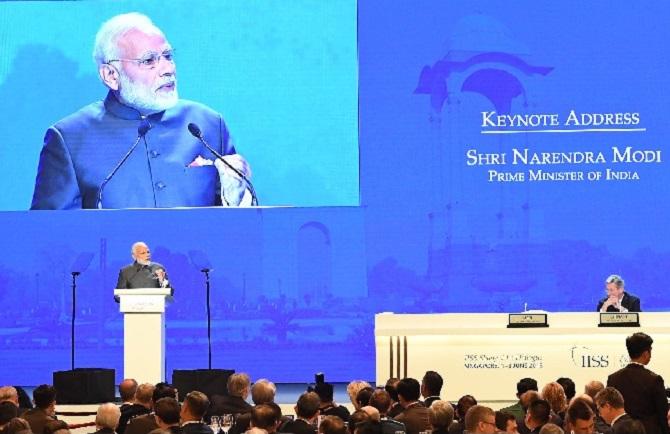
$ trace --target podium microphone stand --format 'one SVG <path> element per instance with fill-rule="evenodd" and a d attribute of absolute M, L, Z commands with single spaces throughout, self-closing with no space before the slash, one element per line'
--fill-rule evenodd
<path fill-rule="evenodd" d="M 72 304 L 71 327 L 71 370 L 74 370 L 75 362 L 75 330 L 76 308 L 76 277 L 82 273 L 78 271 L 71 271 L 72 278 L 72 282 L 71 286 L 72 290 Z"/>
<path fill-rule="evenodd" d="M 211 334 L 211 319 L 210 296 L 210 279 L 209 274 L 212 270 L 208 268 L 204 268 L 199 270 L 205 274 L 206 296 L 207 325 L 208 349 L 208 369 L 212 370 L 212 357 Z"/>

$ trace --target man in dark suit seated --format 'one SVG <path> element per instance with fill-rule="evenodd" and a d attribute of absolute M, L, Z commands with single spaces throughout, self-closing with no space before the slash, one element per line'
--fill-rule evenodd
<path fill-rule="evenodd" d="M 454 417 L 454 410 L 449 402 L 440 400 L 434 401 L 429 409 L 429 419 L 432 426 L 433 427 L 432 434 L 448 434 L 448 428 L 453 423 Z"/>
<path fill-rule="evenodd" d="M 397 386 L 399 401 L 403 408 L 403 412 L 394 418 L 405 425 L 407 434 L 417 434 L 424 431 L 431 431 L 428 409 L 419 401 L 420 393 L 420 384 L 416 379 L 410 378 L 405 378 L 400 380 Z"/>
<path fill-rule="evenodd" d="M 640 299 L 635 296 L 625 292 L 625 282 L 619 275 L 611 275 L 605 280 L 606 286 L 607 297 L 600 300 L 597 307 L 597 311 L 602 312 L 641 312 Z"/>
<path fill-rule="evenodd" d="M 343 420 L 337 416 L 331 415 L 329 416 L 324 416 L 319 426 L 318 430 L 319 434 L 348 434 L 347 426 Z"/>
<path fill-rule="evenodd" d="M 328 383 L 317 383 L 314 388 L 315 393 L 319 396 L 321 404 L 319 411 L 320 416 L 337 416 L 346 422 L 349 420 L 350 414 L 349 410 L 345 407 L 341 405 L 337 405 L 334 401 L 334 388 L 332 384 Z"/>
<path fill-rule="evenodd" d="M 470 407 L 465 415 L 465 430 L 470 434 L 493 434 L 496 432 L 495 413 L 491 408 L 480 405 L 475 405 Z"/>
<path fill-rule="evenodd" d="M 392 406 L 392 400 L 390 395 L 385 389 L 376 389 L 370 398 L 369 405 L 378 410 L 380 415 L 380 422 L 383 434 L 395 434 L 399 432 L 405 433 L 406 431 L 404 424 L 389 417 L 388 413 Z M 452 413 L 452 420 L 453 418 L 453 411 Z"/>
<path fill-rule="evenodd" d="M 214 434 L 212 429 L 204 423 L 203 418 L 210 404 L 209 400 L 204 393 L 197 391 L 192 391 L 185 396 L 181 409 L 182 433 L 185 434 Z"/>
<path fill-rule="evenodd" d="M 96 430 L 94 434 L 114 434 L 119 422 L 120 416 L 120 409 L 114 404 L 110 403 L 100 404 L 97 410 L 95 421 Z"/>
<path fill-rule="evenodd" d="M 275 407 L 265 404 L 261 404 L 253 407 L 251 414 L 250 427 L 264 430 L 269 434 L 275 433 L 280 421 L 280 413 L 277 412 Z"/>
<path fill-rule="evenodd" d="M 151 413 L 136 417 L 129 421 L 128 425 L 125 431 L 125 434 L 147 434 L 159 427 L 154 416 L 153 412 Z M 151 402 L 151 408 L 154 409 L 156 403 L 161 399 L 166 397 L 175 398 L 176 400 L 177 390 L 172 385 L 163 382 L 156 384 L 154 389 Z"/>
<path fill-rule="evenodd" d="M 585 399 L 579 398 L 575 398 L 570 404 L 566 412 L 566 426 L 573 434 L 594 434 L 595 430 L 595 415 L 589 404 Z"/>
<path fill-rule="evenodd" d="M 155 387 L 153 384 L 145 383 L 138 386 L 136 392 L 135 391 L 134 403 L 124 409 L 121 413 L 118 427 L 115 431 L 119 434 L 125 434 L 126 427 L 128 426 L 129 421 L 137 417 L 151 413 L 152 405 L 152 398 Z"/>
<path fill-rule="evenodd" d="M 433 402 L 440 399 L 440 395 L 443 384 L 443 379 L 440 374 L 434 371 L 427 371 L 424 376 L 422 380 L 421 387 L 421 394 L 424 398 L 424 404 L 428 409 Z"/>
<path fill-rule="evenodd" d="M 276 391 L 276 385 L 267 379 L 258 379 L 251 387 L 251 394 L 252 400 L 255 406 L 263 404 L 273 404 L 274 402 Z M 249 429 L 252 415 L 251 412 L 246 412 L 238 415 L 233 425 L 228 432 L 228 434 L 240 434 L 244 433 Z M 279 414 L 278 418 L 281 418 L 281 414 Z M 206 421 L 210 418 L 206 416 Z M 243 404 L 247 404 L 245 400 Z"/>
<path fill-rule="evenodd" d="M 250 413 L 252 407 L 246 400 L 250 392 L 250 377 L 245 373 L 235 373 L 230 376 L 227 381 L 227 395 L 215 394 L 212 397 L 212 405 L 208 412 L 207 421 L 211 415 L 216 415 L 220 416 L 226 414 L 232 414 L 236 416 L 246 413 Z"/>
<path fill-rule="evenodd" d="M 22 416 L 30 425 L 33 434 L 42 434 L 46 423 L 55 419 L 56 389 L 50 385 L 43 384 L 37 387 L 33 392 L 33 399 L 35 404 L 35 408 L 25 412 Z"/>
<path fill-rule="evenodd" d="M 130 409 L 135 402 L 135 394 L 137 390 L 138 385 L 136 380 L 132 379 L 124 379 L 118 386 L 119 393 L 122 401 L 120 408 L 121 413 Z"/>
<path fill-rule="evenodd" d="M 316 434 L 316 429 L 314 425 L 319 412 L 320 400 L 317 394 L 313 392 L 304 392 L 299 398 L 294 408 L 296 413 L 296 419 L 285 424 L 281 432 L 297 434 Z"/>
<path fill-rule="evenodd" d="M 530 403 L 528 407 L 524 421 L 526 426 L 531 434 L 538 434 L 543 426 L 550 421 L 551 411 L 550 403 L 543 399 L 537 399 Z"/>
<path fill-rule="evenodd" d="M 627 366 L 612 374 L 608 377 L 607 386 L 616 388 L 624 398 L 625 411 L 632 417 L 641 421 L 645 428 L 647 434 L 670 434 L 667 421 L 668 405 L 663 378 L 645 367 L 651 361 L 652 338 L 644 333 L 638 332 L 626 338 L 626 345 L 631 361 Z"/>
<path fill-rule="evenodd" d="M 176 398 L 166 397 L 158 400 L 154 406 L 154 413 L 156 424 L 158 425 L 158 429 L 150 432 L 154 434 L 162 434 L 166 433 L 175 434 L 182 434 L 182 430 L 180 426 L 180 416 L 181 408 Z"/>
<path fill-rule="evenodd" d="M 598 412 L 605 422 L 611 426 L 614 429 L 616 425 L 628 420 L 633 419 L 625 412 L 624 403 L 624 398 L 618 390 L 612 387 L 607 387 L 596 394 L 595 401 Z"/>

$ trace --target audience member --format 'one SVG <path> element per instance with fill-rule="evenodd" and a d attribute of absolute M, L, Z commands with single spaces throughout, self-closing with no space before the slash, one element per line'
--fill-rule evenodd
<path fill-rule="evenodd" d="M 59 420 L 51 420 L 46 423 L 43 432 L 45 434 L 71 434 L 67 423 L 63 421 Z"/>
<path fill-rule="evenodd" d="M 316 430 L 314 427 L 314 423 L 318 415 L 320 404 L 319 396 L 313 392 L 304 392 L 299 398 L 295 407 L 296 419 L 285 424 L 282 429 L 284 432 L 296 434 L 316 434 Z"/>
<path fill-rule="evenodd" d="M 524 421 L 526 426 L 532 434 L 538 434 L 542 427 L 550 421 L 551 409 L 549 402 L 543 399 L 538 399 L 531 402 L 528 407 Z"/>
<path fill-rule="evenodd" d="M 118 427 L 120 416 L 120 409 L 114 404 L 110 403 L 100 404 L 97 410 L 95 421 L 96 430 L 95 434 L 114 434 L 117 427 Z"/>
<path fill-rule="evenodd" d="M 213 434 L 212 429 L 204 423 L 203 419 L 210 405 L 210 401 L 204 393 L 197 391 L 192 391 L 185 396 L 181 409 L 180 415 L 182 424 L 181 426 L 183 434 Z"/>
<path fill-rule="evenodd" d="M 334 415 L 328 415 L 323 417 L 319 426 L 318 433 L 321 434 L 346 434 L 348 433 L 345 422 L 339 417 Z"/>
<path fill-rule="evenodd" d="M 542 390 L 542 398 L 548 402 L 551 408 L 552 413 L 551 422 L 559 426 L 563 425 L 566 409 L 567 411 L 567 398 L 562 386 L 557 382 L 552 382 L 545 385 Z"/>
<path fill-rule="evenodd" d="M 363 389 L 367 388 L 371 388 L 370 383 L 360 380 L 355 380 L 350 382 L 347 386 L 347 392 L 353 405 L 355 410 L 359 410 L 362 406 L 357 402 L 358 393 Z"/>
<path fill-rule="evenodd" d="M 135 394 L 138 388 L 138 384 L 136 380 L 132 379 L 124 379 L 118 386 L 120 397 L 122 401 L 120 408 L 121 413 L 131 408 L 135 401 Z"/>
<path fill-rule="evenodd" d="M 443 386 L 443 379 L 440 374 L 434 371 L 427 371 L 424 375 L 421 385 L 421 394 L 424 398 L 424 404 L 428 409 L 435 400 L 440 400 L 440 396 L 441 390 Z"/>
<path fill-rule="evenodd" d="M 370 420 L 357 425 L 354 430 L 354 434 L 382 434 L 382 429 L 380 423 L 372 420 Z"/>
<path fill-rule="evenodd" d="M 6 425 L 14 418 L 18 417 L 18 407 L 13 402 L 9 401 L 2 401 L 0 404 L 0 430 Z"/>
<path fill-rule="evenodd" d="M 170 397 L 165 397 L 158 400 L 154 405 L 154 416 L 158 429 L 151 432 L 153 434 L 159 434 L 158 431 L 165 433 L 176 434 L 183 434 L 180 425 L 180 419 L 181 407 L 177 399 Z"/>
<path fill-rule="evenodd" d="M 275 384 L 266 379 L 258 379 L 251 387 L 251 395 L 254 405 L 269 404 L 274 403 L 276 388 Z M 233 425 L 228 432 L 228 434 L 241 434 L 247 431 L 251 425 L 251 412 L 245 412 L 247 413 L 242 413 L 237 416 Z M 209 416 L 206 416 L 205 420 L 209 420 Z M 281 417 L 281 411 L 280 413 L 278 417 Z"/>
<path fill-rule="evenodd" d="M 551 423 L 547 423 L 540 429 L 539 434 L 564 434 L 564 430 L 559 426 L 555 424 Z"/>
<path fill-rule="evenodd" d="M 354 434 L 356 426 L 360 425 L 370 420 L 369 414 L 362 410 L 356 410 L 351 414 L 350 419 L 348 425 L 348 430 L 349 434 Z"/>
<path fill-rule="evenodd" d="M 495 411 L 496 426 L 499 431 L 509 434 L 518 434 L 518 426 L 517 421 L 515 416 L 510 413 L 502 412 L 504 411 Z"/>
<path fill-rule="evenodd" d="M 366 387 L 358 391 L 356 396 L 356 400 L 357 402 L 358 408 L 361 408 L 369 405 L 369 401 L 374 391 L 375 390 L 371 387 Z"/>
<path fill-rule="evenodd" d="M 432 434 L 448 434 L 448 430 L 454 420 L 454 410 L 449 402 L 437 399 L 439 400 L 433 400 L 431 406 L 428 408 L 429 412 L 429 421 L 432 427 Z"/>
<path fill-rule="evenodd" d="M 499 410 L 514 415 L 517 420 L 524 418 L 525 414 L 525 409 L 521 403 L 521 398 L 523 394 L 530 390 L 538 391 L 538 386 L 536 380 L 531 378 L 523 378 L 517 382 L 516 388 L 517 390 L 516 394 L 518 401 L 513 405 Z"/>
<path fill-rule="evenodd" d="M 601 382 L 596 380 L 592 380 L 585 385 L 584 393 L 588 395 L 593 399 L 595 399 L 595 397 L 599 392 L 605 388 L 604 384 Z"/>
<path fill-rule="evenodd" d="M 612 387 L 607 387 L 598 392 L 594 399 L 598 413 L 606 423 L 610 425 L 614 430 L 616 427 L 617 424 L 633 419 L 625 411 L 624 398 L 618 390 Z"/>
<path fill-rule="evenodd" d="M 615 388 L 624 396 L 625 410 L 632 417 L 641 421 L 647 434 L 669 434 L 670 432 L 667 421 L 668 405 L 663 378 L 646 368 L 651 359 L 653 339 L 644 333 L 638 332 L 626 338 L 626 345 L 631 363 L 608 377 L 607 385 Z"/>
<path fill-rule="evenodd" d="M 137 417 L 151 413 L 153 392 L 155 388 L 154 384 L 145 383 L 138 386 L 133 399 L 133 403 L 122 411 L 117 430 L 117 434 L 124 434 L 129 421 Z"/>
<path fill-rule="evenodd" d="M 595 429 L 595 416 L 588 402 L 585 399 L 577 398 L 572 400 L 566 412 L 566 425 L 567 431 L 573 432 L 575 434 L 594 434 Z"/>
<path fill-rule="evenodd" d="M 397 384 L 397 389 L 399 401 L 404 410 L 397 416 L 394 419 L 405 424 L 407 434 L 417 434 L 424 431 L 429 431 L 431 428 L 428 409 L 419 401 L 420 395 L 420 384 L 416 379 L 410 378 L 404 378 Z"/>
<path fill-rule="evenodd" d="M 2 386 L 0 389 L 0 403 L 7 401 L 13 403 L 18 409 L 19 405 L 19 398 L 18 394 L 17 389 L 12 386 Z"/>
<path fill-rule="evenodd" d="M 392 400 L 389 393 L 384 389 L 376 389 L 373 393 L 370 399 L 370 405 L 378 410 L 380 415 L 380 422 L 383 434 L 405 433 L 406 429 L 404 424 L 393 419 L 388 416 L 388 412 L 392 405 Z"/>
<path fill-rule="evenodd" d="M 494 434 L 496 431 L 495 414 L 491 408 L 479 405 L 473 405 L 467 412 L 465 416 L 465 430 L 470 434 Z"/>
<path fill-rule="evenodd" d="M 567 377 L 562 377 L 555 380 L 563 387 L 568 403 L 572 400 L 576 393 L 576 388 L 575 384 L 573 380 Z"/>
<path fill-rule="evenodd" d="M 371 421 L 375 422 L 379 422 L 381 421 L 381 417 L 379 412 L 375 407 L 368 405 L 365 406 L 360 409 L 365 412 L 369 415 Z"/>
<path fill-rule="evenodd" d="M 334 388 L 332 384 L 328 383 L 319 383 L 315 385 L 314 391 L 319 396 L 321 404 L 319 410 L 321 416 L 338 416 L 345 422 L 349 420 L 350 413 L 348 409 L 341 405 L 337 405 L 334 401 Z"/>
<path fill-rule="evenodd" d="M 384 388 L 389 394 L 392 400 L 392 403 L 390 408 L 387 412 L 388 417 L 393 418 L 402 412 L 403 408 L 398 401 L 397 389 L 397 385 L 400 380 L 397 378 L 390 378 L 387 382 Z"/>
<path fill-rule="evenodd" d="M 29 423 L 31 431 L 35 434 L 43 434 L 44 427 L 47 422 L 55 419 L 56 389 L 50 385 L 43 384 L 37 387 L 33 392 L 33 400 L 36 407 L 27 411 L 21 416 Z"/>
<path fill-rule="evenodd" d="M 6 424 L 1 434 L 33 434 L 33 431 L 31 431 L 31 427 L 28 421 L 22 418 L 14 417 L 16 418 L 11 419 L 7 425 Z"/>
<path fill-rule="evenodd" d="M 280 414 L 271 406 L 267 404 L 259 404 L 252 408 L 251 415 L 250 426 L 253 428 L 259 428 L 264 430 L 269 434 L 275 433 L 280 421 Z"/>
<path fill-rule="evenodd" d="M 124 434 L 147 434 L 150 432 L 159 428 L 156 422 L 154 415 L 150 413 L 148 414 L 137 416 L 129 421 Z M 168 397 L 176 399 L 177 397 L 177 390 L 171 385 L 167 383 L 161 382 L 154 387 L 151 402 L 151 408 L 153 409 L 158 400 Z"/>
<path fill-rule="evenodd" d="M 465 430 L 465 416 L 470 408 L 477 405 L 477 400 L 471 395 L 464 395 L 458 400 L 455 410 L 455 416 L 457 416 L 458 420 L 457 422 L 452 424 L 449 428 L 449 434 L 462 434 Z"/>
<path fill-rule="evenodd" d="M 212 403 L 208 413 L 210 415 L 220 415 L 229 414 L 238 415 L 251 412 L 252 407 L 246 400 L 250 392 L 250 377 L 245 373 L 235 373 L 230 376 L 227 381 L 227 395 L 216 394 L 212 396 Z"/>
<path fill-rule="evenodd" d="M 613 433 L 616 434 L 646 434 L 645 428 L 642 422 L 631 418 L 631 419 L 623 422 L 615 427 Z"/>

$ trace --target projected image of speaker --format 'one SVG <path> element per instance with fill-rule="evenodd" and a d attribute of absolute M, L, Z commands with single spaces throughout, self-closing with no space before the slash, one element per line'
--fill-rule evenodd
<path fill-rule="evenodd" d="M 77 369 L 65 371 L 57 371 L 53 373 L 53 384 L 57 392 L 57 402 L 60 404 L 92 404 L 109 402 L 113 402 L 115 398 L 115 369 L 89 368 L 77 368 Z"/>
<path fill-rule="evenodd" d="M 172 383 L 178 390 L 180 400 L 190 392 L 196 390 L 205 393 L 210 399 L 214 394 L 223 395 L 227 395 L 227 382 L 230 375 L 234 374 L 236 370 L 220 369 L 198 369 L 194 370 L 173 370 Z"/>

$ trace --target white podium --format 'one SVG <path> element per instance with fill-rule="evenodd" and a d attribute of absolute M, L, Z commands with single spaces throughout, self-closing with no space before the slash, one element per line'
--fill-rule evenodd
<path fill-rule="evenodd" d="M 134 378 L 140 383 L 147 383 L 155 384 L 165 380 L 165 317 L 166 297 L 171 294 L 171 288 L 139 288 L 137 289 L 114 289 L 114 295 L 120 297 L 120 310 L 124 315 L 124 378 Z"/>

